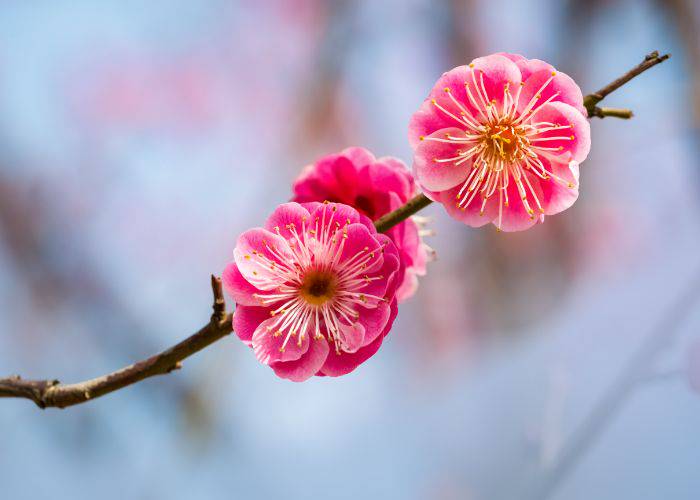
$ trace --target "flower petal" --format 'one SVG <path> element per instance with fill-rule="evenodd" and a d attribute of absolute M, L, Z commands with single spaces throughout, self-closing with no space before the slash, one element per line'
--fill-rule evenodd
<path fill-rule="evenodd" d="M 521 177 L 522 192 L 518 189 L 518 185 L 515 179 L 511 176 L 507 190 L 509 203 L 508 207 L 503 207 L 502 217 L 500 223 L 500 230 L 507 232 L 521 231 L 529 228 L 541 221 L 543 216 L 540 212 L 536 202 L 524 178 Z M 539 182 L 539 178 L 533 174 L 525 172 L 522 175 L 527 177 L 534 194 L 541 203 L 543 198 Z M 498 213 L 493 222 L 498 226 L 499 225 Z M 523 191 L 527 199 L 523 201 Z"/>
<path fill-rule="evenodd" d="M 294 336 L 289 338 L 285 346 L 286 335 L 276 335 L 274 327 L 279 318 L 275 317 L 266 320 L 259 324 L 252 336 L 252 344 L 256 357 L 261 363 L 269 365 L 274 362 L 285 361 L 283 362 L 298 360 L 309 349 L 309 335 L 304 335 L 301 344 L 298 343 L 298 337 Z"/>
<path fill-rule="evenodd" d="M 557 94 L 552 102 L 562 102 L 570 105 L 576 109 L 585 117 L 587 113 L 586 109 L 583 105 L 583 96 L 579 87 L 569 75 L 558 71 L 546 63 L 536 60 L 531 60 L 528 64 L 533 71 L 525 81 L 519 97 L 518 111 L 521 112 L 536 95 L 541 96 L 535 101 L 540 103 L 546 101 L 555 94 Z"/>
<path fill-rule="evenodd" d="M 472 227 L 480 227 L 493 221 L 498 214 L 498 193 L 489 198 L 485 205 L 483 203 L 483 197 L 476 193 L 468 204 L 466 202 L 461 204 L 457 198 L 463 185 L 459 185 L 452 189 L 439 193 L 438 200 L 443 205 L 450 216 L 459 221 Z M 467 200 L 472 197 L 472 192 L 465 190 L 462 196 L 467 196 Z"/>
<path fill-rule="evenodd" d="M 533 146 L 540 146 L 550 148 L 561 148 L 561 151 L 546 151 L 545 155 L 558 158 L 559 163 L 567 163 L 572 160 L 580 163 L 586 159 L 591 147 L 590 123 L 580 112 L 573 107 L 562 102 L 552 102 L 543 106 L 532 118 L 532 122 L 546 122 L 558 125 L 570 125 L 570 128 L 546 131 L 539 134 L 531 140 Z M 555 141 L 550 138 L 563 138 Z M 545 137 L 550 140 L 542 141 Z"/>
<path fill-rule="evenodd" d="M 279 377 L 290 380 L 294 382 L 302 382 L 315 375 L 320 370 L 329 354 L 329 345 L 325 338 L 319 339 L 311 339 L 308 350 L 297 360 L 286 362 L 275 362 L 270 365 Z"/>
<path fill-rule="evenodd" d="M 265 225 L 265 229 L 269 231 L 280 235 L 287 240 L 293 238 L 293 234 L 288 226 L 292 225 L 296 229 L 297 233 L 301 233 L 303 224 L 309 220 L 310 216 L 309 211 L 298 203 L 291 202 L 279 205 L 266 221 Z"/>
<path fill-rule="evenodd" d="M 463 128 L 463 123 L 460 117 L 460 113 L 465 110 L 470 113 L 469 105 L 465 89 L 465 84 L 468 75 L 466 66 L 462 65 L 444 73 L 437 81 L 426 100 L 422 103 L 417 112 L 412 115 L 409 124 L 409 142 L 414 149 L 420 144 L 420 137 L 429 135 L 440 129 L 456 127 Z M 453 94 L 450 98 L 450 94 L 444 90 L 448 89 Z M 452 97 L 461 104 L 456 105 Z"/>
<path fill-rule="evenodd" d="M 223 285 L 226 291 L 234 300 L 238 305 L 254 306 L 258 306 L 259 302 L 254 295 L 262 291 L 255 287 L 243 277 L 235 263 L 229 263 L 225 269 L 222 276 Z"/>
<path fill-rule="evenodd" d="M 363 346 L 373 342 L 379 336 L 383 334 L 391 315 L 391 309 L 389 304 L 385 302 L 380 302 L 376 308 L 371 309 L 358 307 L 359 318 L 358 322 L 363 326 Z"/>
<path fill-rule="evenodd" d="M 338 339 L 340 342 L 340 347 L 344 353 L 354 353 L 365 344 L 365 328 L 362 323 L 359 322 L 348 325 L 341 323 L 338 334 Z"/>
<path fill-rule="evenodd" d="M 552 215 L 563 211 L 572 206 L 578 197 L 579 191 L 578 192 L 579 167 L 577 162 L 571 161 L 568 165 L 555 162 L 550 162 L 542 158 L 543 165 L 553 174 L 549 179 L 540 181 L 540 185 L 542 192 L 542 204 L 546 215 Z"/>
<path fill-rule="evenodd" d="M 347 353 L 341 352 L 339 355 L 335 350 L 331 349 L 320 371 L 324 375 L 334 377 L 345 375 L 355 370 L 358 366 L 371 357 L 377 352 L 383 341 L 383 336 L 379 336 L 375 341 L 353 353 Z"/>
<path fill-rule="evenodd" d="M 348 147 L 341 152 L 341 155 L 349 159 L 356 169 L 358 169 L 363 166 L 374 163 L 376 160 L 373 154 L 368 150 L 364 148 L 360 147 Z"/>
<path fill-rule="evenodd" d="M 474 90 L 474 86 L 478 86 L 476 92 L 481 93 L 487 103 L 494 101 L 496 105 L 502 105 L 504 100 L 506 85 L 510 91 L 514 91 L 520 84 L 522 80 L 521 72 L 516 64 L 508 58 L 498 54 L 487 55 L 473 60 L 469 66 L 471 74 L 468 76 L 466 81 L 470 84 L 470 89 Z M 483 75 L 483 88 L 481 85 L 481 78 Z M 479 97 L 473 96 L 480 102 Z"/>
<path fill-rule="evenodd" d="M 456 128 L 450 128 L 437 131 L 423 139 L 415 150 L 413 169 L 418 182 L 423 187 L 431 191 L 441 191 L 452 188 L 466 179 L 472 165 L 471 159 L 464 161 L 459 159 L 458 155 L 460 151 L 467 151 L 470 147 L 469 145 L 440 142 L 448 137 L 465 137 L 464 131 Z M 454 159 L 450 161 L 442 161 L 442 160 Z"/>
<path fill-rule="evenodd" d="M 263 228 L 255 228 L 244 232 L 239 238 L 234 253 L 234 258 L 241 275 L 254 286 L 262 290 L 269 290 L 279 286 L 275 282 L 278 273 L 271 268 L 273 263 L 277 266 L 284 265 L 292 259 L 292 253 L 285 239 Z"/>
<path fill-rule="evenodd" d="M 260 307 L 254 307 L 242 305 L 237 305 L 233 319 L 232 325 L 234 331 L 243 342 L 250 347 L 252 344 L 253 335 L 260 324 L 270 319 L 270 308 Z"/>

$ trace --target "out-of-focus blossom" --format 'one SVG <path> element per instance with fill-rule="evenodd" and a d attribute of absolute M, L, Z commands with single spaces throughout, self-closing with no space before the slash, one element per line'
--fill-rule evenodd
<path fill-rule="evenodd" d="M 412 175 L 403 162 L 395 158 L 387 157 L 376 159 L 373 154 L 364 148 L 352 147 L 335 154 L 324 156 L 315 163 L 306 167 L 294 184 L 294 202 L 329 201 L 343 203 L 353 207 L 371 219 L 375 220 L 403 205 L 416 194 L 416 186 Z M 428 256 L 432 254 L 432 250 L 422 242 L 420 230 L 416 220 L 409 218 L 386 232 L 398 248 L 405 270 L 397 295 L 398 301 L 402 302 L 414 294 L 418 284 L 418 276 L 425 275 Z"/>
<path fill-rule="evenodd" d="M 377 352 L 397 313 L 396 290 L 404 271 L 398 251 L 388 236 L 377 233 L 371 220 L 346 204 L 316 203 L 289 203 L 280 205 L 266 222 L 265 227 L 248 230 L 239 237 L 234 253 L 234 262 L 224 270 L 224 284 L 237 303 L 233 323 L 234 330 L 242 341 L 253 348 L 258 361 L 272 367 L 278 376 L 295 381 L 303 381 L 314 375 L 340 376 L 350 372 Z"/>
<path fill-rule="evenodd" d="M 478 58 L 468 65 L 455 68 L 443 74 L 409 123 L 409 140 L 415 151 L 413 168 L 418 182 L 429 197 L 442 203 L 451 216 L 471 226 L 481 226 L 492 221 L 501 231 L 515 231 L 527 229 L 548 215 L 556 214 L 571 206 L 578 197 L 579 163 L 586 158 L 590 149 L 590 128 L 580 89 L 570 77 L 555 70 L 551 65 L 536 59 L 529 60 L 519 55 L 501 53 Z"/>

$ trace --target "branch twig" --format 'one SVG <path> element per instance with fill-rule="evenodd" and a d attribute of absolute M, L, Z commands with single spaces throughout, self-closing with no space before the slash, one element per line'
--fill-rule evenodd
<path fill-rule="evenodd" d="M 608 95 L 630 81 L 637 76 L 656 65 L 661 63 L 669 58 L 670 54 L 659 55 L 659 51 L 654 51 L 646 56 L 642 62 L 612 82 L 595 92 L 584 97 L 584 104 L 590 116 L 596 116 L 600 117 L 607 116 L 615 116 L 624 118 L 628 118 L 632 116 L 620 116 L 612 114 L 602 116 L 596 113 L 596 105 Z"/>
<path fill-rule="evenodd" d="M 196 333 L 172 347 L 158 354 L 109 374 L 90 380 L 73 384 L 62 384 L 57 380 L 25 380 L 18 376 L 0 379 L 0 397 L 26 398 L 35 402 L 40 408 L 55 407 L 62 408 L 86 402 L 153 376 L 165 374 L 179 368 L 183 360 L 232 332 L 232 314 L 226 314 L 221 278 L 212 276 L 211 281 L 214 298 L 213 313 L 209 322 Z"/>
<path fill-rule="evenodd" d="M 406 204 L 391 212 L 386 214 L 374 222 L 377 231 L 381 233 L 385 232 L 419 211 L 433 202 L 422 193 L 409 200 Z"/>
<path fill-rule="evenodd" d="M 634 115 L 632 110 L 628 109 L 615 108 L 603 107 L 599 107 L 595 106 L 592 113 L 589 113 L 589 117 L 597 117 L 601 118 L 610 117 L 614 117 L 622 119 L 631 119 Z"/>

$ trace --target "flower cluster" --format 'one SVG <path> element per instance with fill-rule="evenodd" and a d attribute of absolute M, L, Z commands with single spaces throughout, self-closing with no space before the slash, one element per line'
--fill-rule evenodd
<path fill-rule="evenodd" d="M 258 361 L 271 367 L 279 377 L 300 382 L 314 376 L 338 376 L 347 374 L 377 352 L 394 321 L 398 304 L 416 292 L 418 276 L 424 275 L 430 250 L 422 241 L 418 222 L 408 216 L 418 183 L 428 199 L 442 203 L 451 216 L 473 227 L 491 222 L 501 231 L 523 230 L 572 205 L 578 196 L 579 166 L 590 150 L 590 132 L 581 92 L 572 79 L 542 61 L 501 53 L 480 58 L 444 74 L 409 123 L 409 141 L 414 150 L 413 169 L 416 181 L 401 160 L 387 157 L 377 159 L 366 149 L 353 147 L 323 158 L 305 168 L 293 186 L 293 201 L 277 207 L 262 228 L 248 230 L 239 237 L 232 262 L 224 271 L 224 286 L 237 303 L 232 327 L 241 340 L 253 349 Z M 388 214 L 393 227 L 379 235 L 373 222 Z"/>
<path fill-rule="evenodd" d="M 294 196 L 293 200 L 299 202 L 322 201 L 330 201 L 342 203 L 352 206 L 372 220 L 376 220 L 382 216 L 400 207 L 417 194 L 414 179 L 403 162 L 395 158 L 387 157 L 376 159 L 372 153 L 363 148 L 353 147 L 322 158 L 315 163 L 306 167 L 293 186 Z M 397 294 L 398 301 L 402 302 L 414 294 L 418 285 L 417 277 L 425 275 L 428 258 L 433 251 L 422 242 L 420 228 L 413 218 L 409 218 L 395 226 L 386 232 L 398 249 L 405 269 Z"/>

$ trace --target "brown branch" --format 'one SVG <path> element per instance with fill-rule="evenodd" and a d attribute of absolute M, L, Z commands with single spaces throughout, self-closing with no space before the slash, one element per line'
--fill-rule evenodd
<path fill-rule="evenodd" d="M 659 51 L 654 51 L 646 56 L 642 62 L 612 82 L 595 92 L 584 97 L 584 104 L 590 116 L 604 117 L 596 113 L 596 105 L 608 95 L 619 88 L 624 85 L 637 76 L 656 65 L 661 63 L 669 58 L 670 54 L 659 55 Z M 614 116 L 621 117 L 620 115 L 611 114 L 603 116 Z M 621 116 L 624 118 L 629 118 L 630 116 Z"/>
<path fill-rule="evenodd" d="M 183 360 L 222 338 L 232 332 L 232 314 L 227 314 L 223 293 L 221 279 L 212 275 L 211 281 L 214 298 L 213 313 L 208 324 L 201 328 L 198 332 L 165 351 L 109 374 L 86 381 L 73 384 L 62 384 L 57 380 L 25 380 L 17 376 L 0 379 L 0 397 L 26 398 L 34 401 L 40 408 L 53 407 L 62 408 L 86 402 L 153 376 L 166 374 L 180 367 Z"/>

